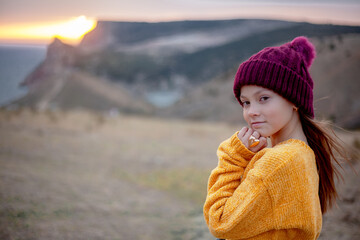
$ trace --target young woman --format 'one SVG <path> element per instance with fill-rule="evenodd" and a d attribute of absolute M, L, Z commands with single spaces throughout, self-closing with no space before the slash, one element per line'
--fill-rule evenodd
<path fill-rule="evenodd" d="M 220 144 L 217 152 L 219 160 L 218 165 L 211 173 L 208 183 L 208 191 L 204 209 L 205 220 L 212 234 L 216 237 L 223 239 L 315 239 L 319 237 L 322 225 L 322 215 L 332 206 L 337 195 L 334 182 L 334 173 L 338 174 L 332 162 L 338 162 L 332 153 L 337 152 L 344 157 L 343 148 L 321 123 L 314 120 L 313 101 L 313 82 L 308 70 L 315 57 L 315 48 L 306 37 L 297 37 L 292 41 L 277 47 L 269 47 L 262 50 L 241 64 L 237 72 L 234 83 L 234 94 L 243 109 L 243 115 L 248 125 Z M 271 142 L 271 147 L 267 147 L 267 137 Z"/>

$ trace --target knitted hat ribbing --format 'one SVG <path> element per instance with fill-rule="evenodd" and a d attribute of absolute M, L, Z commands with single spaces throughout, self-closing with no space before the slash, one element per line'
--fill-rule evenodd
<path fill-rule="evenodd" d="M 236 74 L 233 88 L 235 96 L 241 105 L 240 96 L 241 87 L 245 85 L 258 85 L 272 90 L 293 103 L 306 114 L 314 119 L 313 102 L 313 81 L 308 71 L 316 55 L 315 48 L 311 42 L 305 37 L 301 36 L 296 38 L 292 41 L 284 44 L 278 47 L 268 47 L 253 55 L 246 61 L 241 64 Z"/>

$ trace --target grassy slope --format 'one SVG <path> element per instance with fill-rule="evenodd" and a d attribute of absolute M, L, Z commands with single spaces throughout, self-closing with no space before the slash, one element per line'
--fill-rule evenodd
<path fill-rule="evenodd" d="M 202 205 L 206 192 L 206 182 L 211 169 L 217 165 L 216 152 L 217 145 L 241 126 L 210 123 L 179 121 L 167 121 L 159 119 L 123 116 L 109 117 L 89 112 L 36 112 L 25 109 L 11 112 L 0 112 L 0 208 L 0 239 L 164 239 L 211 239 L 202 216 Z M 341 189 L 340 195 L 345 201 L 339 202 L 340 210 L 335 209 L 324 218 L 324 235 L 321 239 L 339 239 L 339 234 L 344 239 L 356 239 L 359 207 L 358 177 L 347 168 L 346 185 L 340 185 Z M 346 142 L 359 145 L 360 133 L 341 135 Z M 360 165 L 356 163 L 356 168 L 360 171 Z"/>

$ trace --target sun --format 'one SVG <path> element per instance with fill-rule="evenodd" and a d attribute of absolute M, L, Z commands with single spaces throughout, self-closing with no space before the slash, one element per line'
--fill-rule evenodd
<path fill-rule="evenodd" d="M 59 38 L 63 41 L 71 44 L 75 44 L 79 42 L 84 35 L 88 32 L 92 30 L 96 27 L 97 21 L 93 19 L 88 18 L 85 16 L 78 16 L 80 17 L 73 18 L 63 22 L 50 23 L 44 24 L 27 24 L 14 26 L 4 27 L 0 28 L 0 39 L 20 39 L 32 41 L 32 40 L 47 41 L 55 37 Z"/>
<path fill-rule="evenodd" d="M 80 38 L 88 32 L 92 30 L 96 25 L 96 21 L 94 20 L 88 19 L 84 16 L 79 16 L 79 17 L 59 25 L 55 26 L 54 27 L 53 29 L 56 34 L 55 35 L 61 38 L 66 39 L 73 39 L 75 40 Z"/>
<path fill-rule="evenodd" d="M 92 19 L 88 19 L 87 17 L 83 16 L 79 16 L 79 17 L 71 19 L 65 22 L 61 23 L 54 24 L 46 26 L 42 26 L 31 28 L 29 28 L 27 32 L 31 35 L 32 34 L 38 36 L 42 36 L 46 37 L 47 36 L 52 38 L 56 36 L 66 42 L 76 42 L 80 40 L 85 34 L 95 28 L 96 24 L 96 21 Z"/>

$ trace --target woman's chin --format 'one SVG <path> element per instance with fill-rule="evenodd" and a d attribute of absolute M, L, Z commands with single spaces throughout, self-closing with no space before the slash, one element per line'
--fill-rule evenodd
<path fill-rule="evenodd" d="M 259 132 L 261 137 L 265 137 L 266 138 L 271 136 L 271 134 L 261 131 L 257 131 Z"/>
<path fill-rule="evenodd" d="M 265 131 L 263 130 L 265 129 L 259 128 L 260 129 L 255 129 L 251 127 L 251 124 L 248 124 L 248 127 L 253 129 L 253 130 L 258 132 L 259 133 L 261 137 L 265 137 L 266 138 L 271 136 L 271 134 L 269 132 Z"/>

